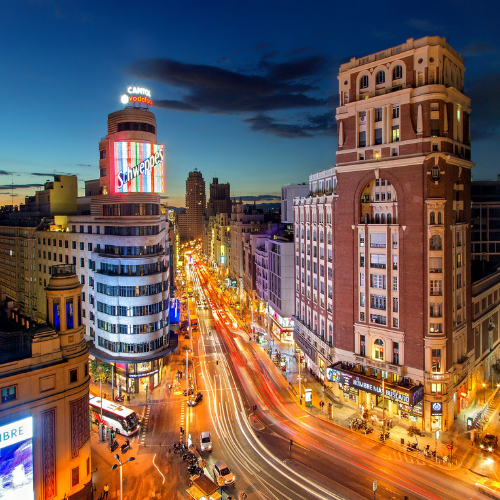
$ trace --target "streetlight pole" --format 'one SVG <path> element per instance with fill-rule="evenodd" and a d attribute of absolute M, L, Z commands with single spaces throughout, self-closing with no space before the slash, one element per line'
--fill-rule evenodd
<path fill-rule="evenodd" d="M 485 390 L 486 384 L 484 383 L 482 383 L 483 389 L 483 404 L 485 404 Z"/>
<path fill-rule="evenodd" d="M 120 500 L 123 500 L 123 486 L 122 467 L 127 463 L 135 460 L 135 457 L 129 457 L 127 461 L 123 462 L 120 460 L 120 456 L 117 454 L 115 454 L 114 457 L 118 462 L 118 464 L 113 464 L 110 470 L 114 470 L 119 467 L 120 469 Z"/>
<path fill-rule="evenodd" d="M 383 441 L 385 442 L 385 400 L 385 380 L 384 378 L 382 382 L 382 386 L 383 410 Z"/>

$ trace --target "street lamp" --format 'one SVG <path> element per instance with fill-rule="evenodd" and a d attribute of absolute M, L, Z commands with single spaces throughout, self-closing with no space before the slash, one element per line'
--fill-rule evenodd
<path fill-rule="evenodd" d="M 114 457 L 118 462 L 118 464 L 113 464 L 110 470 L 114 470 L 119 467 L 120 469 L 120 500 L 123 500 L 123 488 L 122 471 L 122 467 L 127 463 L 135 460 L 135 457 L 129 457 L 125 462 L 121 462 L 119 454 L 115 454 Z"/>

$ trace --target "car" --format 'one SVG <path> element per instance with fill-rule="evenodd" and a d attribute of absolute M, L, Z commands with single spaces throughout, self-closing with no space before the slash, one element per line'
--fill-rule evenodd
<path fill-rule="evenodd" d="M 486 434 L 483 438 L 480 447 L 482 449 L 489 452 L 492 452 L 497 445 L 498 441 L 498 437 L 492 434 Z"/>
<path fill-rule="evenodd" d="M 480 482 L 476 482 L 475 485 L 480 492 L 493 498 L 500 499 L 500 483 L 489 479 Z"/>
<path fill-rule="evenodd" d="M 203 399 L 203 394 L 200 392 L 198 392 L 196 396 L 192 399 L 190 399 L 187 403 L 188 406 L 193 407 L 199 404 Z"/>
<path fill-rule="evenodd" d="M 210 432 L 202 432 L 200 437 L 201 451 L 211 451 L 212 449 L 211 435 Z"/>
<path fill-rule="evenodd" d="M 215 479 L 218 483 L 218 478 L 221 477 L 224 481 L 224 485 L 230 485 L 234 484 L 235 480 L 235 476 L 234 475 L 226 464 L 222 461 L 218 461 L 214 463 L 213 468 Z"/>

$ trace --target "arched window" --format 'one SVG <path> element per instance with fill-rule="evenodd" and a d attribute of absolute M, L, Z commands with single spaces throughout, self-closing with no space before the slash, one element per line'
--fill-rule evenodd
<path fill-rule="evenodd" d="M 301 237 L 304 238 L 304 228 L 302 228 L 301 233 Z"/>
<path fill-rule="evenodd" d="M 430 225 L 435 225 L 436 221 L 435 220 L 435 214 L 436 213 L 432 212 L 430 214 Z"/>
<path fill-rule="evenodd" d="M 370 215 L 366 214 L 364 216 L 364 222 L 365 224 L 369 224 L 369 216 Z"/>
<path fill-rule="evenodd" d="M 368 88 L 369 83 L 368 76 L 369 75 L 365 75 L 361 77 L 360 82 L 360 89 L 363 89 Z"/>
<path fill-rule="evenodd" d="M 442 223 L 442 213 L 440 212 L 438 212 L 438 224 L 441 225 Z"/>
<path fill-rule="evenodd" d="M 378 224 L 380 223 L 380 216 L 377 212 L 377 214 L 375 214 L 375 223 Z"/>
<path fill-rule="evenodd" d="M 385 224 L 386 218 L 386 216 L 383 212 L 383 214 L 381 214 L 381 224 Z"/>
<path fill-rule="evenodd" d="M 440 235 L 433 235 L 430 239 L 430 250 L 442 250 L 442 239 Z"/>
<path fill-rule="evenodd" d="M 375 359 L 382 361 L 384 360 L 384 344 L 382 340 L 380 339 L 376 339 L 374 343 Z"/>
<path fill-rule="evenodd" d="M 310 239 L 310 230 L 308 227 L 307 232 L 307 239 Z"/>
<path fill-rule="evenodd" d="M 392 222 L 392 214 L 388 213 L 390 214 L 387 214 L 387 224 L 391 224 Z"/>
<path fill-rule="evenodd" d="M 314 228 L 313 235 L 313 241 L 317 241 L 317 233 L 315 229 Z"/>
<path fill-rule="evenodd" d="M 394 67 L 393 74 L 393 80 L 396 80 L 402 78 L 403 74 L 402 67 L 401 65 L 398 65 Z"/>
<path fill-rule="evenodd" d="M 385 83 L 385 72 L 382 70 L 378 72 L 376 76 L 376 84 L 380 84 Z"/>

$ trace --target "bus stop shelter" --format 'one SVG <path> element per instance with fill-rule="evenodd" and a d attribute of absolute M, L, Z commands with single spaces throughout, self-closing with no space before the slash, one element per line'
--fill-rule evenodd
<path fill-rule="evenodd" d="M 208 476 L 204 475 L 198 476 L 192 476 L 191 478 L 192 486 L 186 490 L 189 496 L 189 500 L 218 500 L 222 498 L 218 491 L 218 486 Z"/>

